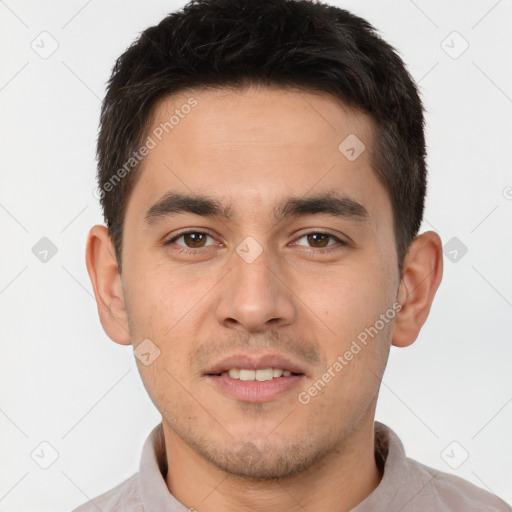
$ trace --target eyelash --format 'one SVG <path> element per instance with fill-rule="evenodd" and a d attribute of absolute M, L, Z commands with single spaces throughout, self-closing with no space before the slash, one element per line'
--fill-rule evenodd
<path fill-rule="evenodd" d="M 299 240 L 307 235 L 316 234 L 325 235 L 335 240 L 340 246 L 336 247 L 336 243 L 328 246 L 330 248 L 309 248 L 309 252 L 322 254 L 329 253 L 335 250 L 348 246 L 348 243 L 328 232 L 320 231 L 311 231 L 300 236 L 297 240 Z M 191 230 L 179 234 L 164 242 L 164 246 L 170 245 L 183 236 L 189 234 L 200 234 L 209 236 L 213 238 L 213 235 L 205 231 Z M 178 253 L 187 255 L 196 254 L 204 248 L 189 248 L 182 246 L 178 249 Z"/>

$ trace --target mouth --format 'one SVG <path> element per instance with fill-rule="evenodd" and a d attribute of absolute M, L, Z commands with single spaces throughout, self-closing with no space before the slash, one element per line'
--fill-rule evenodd
<path fill-rule="evenodd" d="M 235 368 L 230 368 L 229 370 L 225 370 L 214 374 L 208 374 L 206 375 L 221 377 L 228 377 L 232 379 L 244 381 L 256 381 L 261 382 L 285 378 L 292 376 L 305 375 L 302 373 L 294 372 L 288 369 L 276 368 L 263 368 L 257 369 Z"/>
<path fill-rule="evenodd" d="M 216 363 L 205 371 L 205 375 L 216 376 L 228 376 L 233 379 L 248 380 L 259 380 L 263 381 L 275 378 L 288 377 L 294 374 L 306 374 L 306 369 L 301 365 L 284 356 L 276 354 L 248 354 L 238 353 L 226 357 Z"/>
<path fill-rule="evenodd" d="M 252 357 L 248 355 L 236 355 L 224 359 L 208 370 L 204 375 L 215 389 L 221 393 L 239 401 L 250 402 L 266 402 L 278 399 L 282 395 L 298 386 L 306 376 L 306 370 L 284 357 L 273 355 L 265 355 L 258 357 Z"/>

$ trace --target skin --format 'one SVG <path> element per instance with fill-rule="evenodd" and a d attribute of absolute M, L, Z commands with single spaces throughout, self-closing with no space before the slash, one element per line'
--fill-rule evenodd
<path fill-rule="evenodd" d="M 122 276 L 118 271 L 112 244 L 105 226 L 93 226 L 88 237 L 86 260 L 104 330 L 114 342 L 135 347 L 148 337 L 161 353 L 148 367 L 136 360 L 146 390 L 162 416 L 168 464 L 167 487 L 180 502 L 199 511 L 351 510 L 377 487 L 382 477 L 374 457 L 374 419 L 376 402 L 391 344 L 404 347 L 414 342 L 427 317 L 442 276 L 442 242 L 435 232 L 417 235 L 406 256 L 402 280 L 399 276 L 390 198 L 371 168 L 369 157 L 373 126 L 371 119 L 327 95 L 252 86 L 243 90 L 231 89 L 191 91 L 162 100 L 155 110 L 150 131 L 166 120 L 192 96 L 199 103 L 144 159 L 141 175 L 130 196 L 125 219 Z M 299 387 L 263 404 L 233 399 L 214 388 L 202 372 L 234 351 L 256 354 L 271 352 L 285 355 L 303 365 L 307 372 Z M 363 204 L 370 214 L 367 223 L 320 214 L 274 220 L 272 208 L 287 196 L 301 196 L 333 190 Z M 145 212 L 168 191 L 205 194 L 231 205 L 233 215 L 229 220 L 186 213 L 162 219 L 149 228 L 144 222 Z M 311 387 L 349 347 L 359 333 L 376 322 L 398 300 L 403 308 L 306 406 L 298 401 L 298 393 Z M 367 148 L 355 161 L 349 161 L 337 148 L 347 135 L 355 133 Z M 263 252 L 249 264 L 235 250 L 248 235 L 255 239 Z M 199 243 L 183 237 L 168 246 L 163 243 L 187 230 L 212 232 Z M 349 244 L 343 247 L 334 238 L 327 238 L 331 252 L 319 254 L 327 240 L 304 236 L 325 231 Z M 178 251 L 186 246 L 199 248 L 193 256 Z"/>

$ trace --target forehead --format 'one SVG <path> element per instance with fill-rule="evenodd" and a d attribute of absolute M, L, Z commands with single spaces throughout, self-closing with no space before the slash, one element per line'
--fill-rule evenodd
<path fill-rule="evenodd" d="M 133 201 L 141 206 L 152 204 L 169 191 L 185 192 L 189 194 L 207 194 L 226 201 L 235 220 L 238 215 L 261 207 L 273 214 L 276 204 L 285 196 L 295 196 L 334 190 L 365 204 L 371 216 L 382 217 L 382 209 L 391 211 L 387 195 L 371 168 L 370 159 L 373 131 L 373 124 L 369 117 L 346 106 L 332 96 L 295 90 L 264 87 L 243 89 L 189 90 L 164 98 L 155 107 L 147 135 L 153 140 L 152 147 L 142 164 L 140 177 L 133 193 Z"/>

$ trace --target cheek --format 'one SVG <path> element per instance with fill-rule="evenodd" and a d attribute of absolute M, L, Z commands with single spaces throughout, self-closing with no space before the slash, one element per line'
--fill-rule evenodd
<path fill-rule="evenodd" d="M 390 294 L 389 279 L 379 270 L 374 270 L 376 264 L 368 265 L 361 264 L 339 269 L 330 273 L 322 280 L 315 280 L 302 284 L 300 296 L 304 304 L 314 311 L 319 322 L 324 324 L 328 337 L 338 340 L 347 340 L 375 321 L 391 304 L 387 304 Z"/>
<path fill-rule="evenodd" d="M 205 293 L 206 287 L 202 279 L 191 279 L 188 275 L 186 269 L 172 268 L 167 264 L 156 261 L 148 261 L 147 264 L 140 263 L 127 270 L 127 282 L 126 291 L 128 296 L 132 314 L 137 327 L 144 327 L 147 332 L 158 338 L 165 337 L 171 333 L 174 329 L 179 327 L 181 321 L 191 312 L 201 296 Z"/>
<path fill-rule="evenodd" d="M 320 314 L 312 317 L 318 326 L 318 344 L 325 357 L 330 374 L 325 374 L 325 380 L 332 382 L 326 388 L 326 402 L 344 403 L 347 408 L 357 405 L 357 400 L 374 395 L 386 363 L 389 350 L 392 319 L 381 320 L 381 315 L 386 313 L 392 306 L 394 298 L 389 282 L 389 278 L 377 263 L 361 262 L 360 266 L 353 265 L 330 275 L 328 286 L 323 289 L 308 287 L 307 299 Z M 302 292 L 306 294 L 305 287 Z"/>
<path fill-rule="evenodd" d="M 328 325 L 335 332 L 318 339 L 319 346 L 324 353 L 327 365 L 323 372 L 316 375 L 305 391 L 310 397 L 319 396 L 315 401 L 315 408 L 328 410 L 334 424 L 342 424 L 349 418 L 355 419 L 365 412 L 375 398 L 378 391 L 389 353 L 392 320 L 384 321 L 379 317 L 388 310 L 383 305 L 385 301 L 380 296 L 376 296 L 376 290 L 382 290 L 376 283 L 375 287 L 345 289 L 345 294 L 337 305 L 332 305 Z"/>

